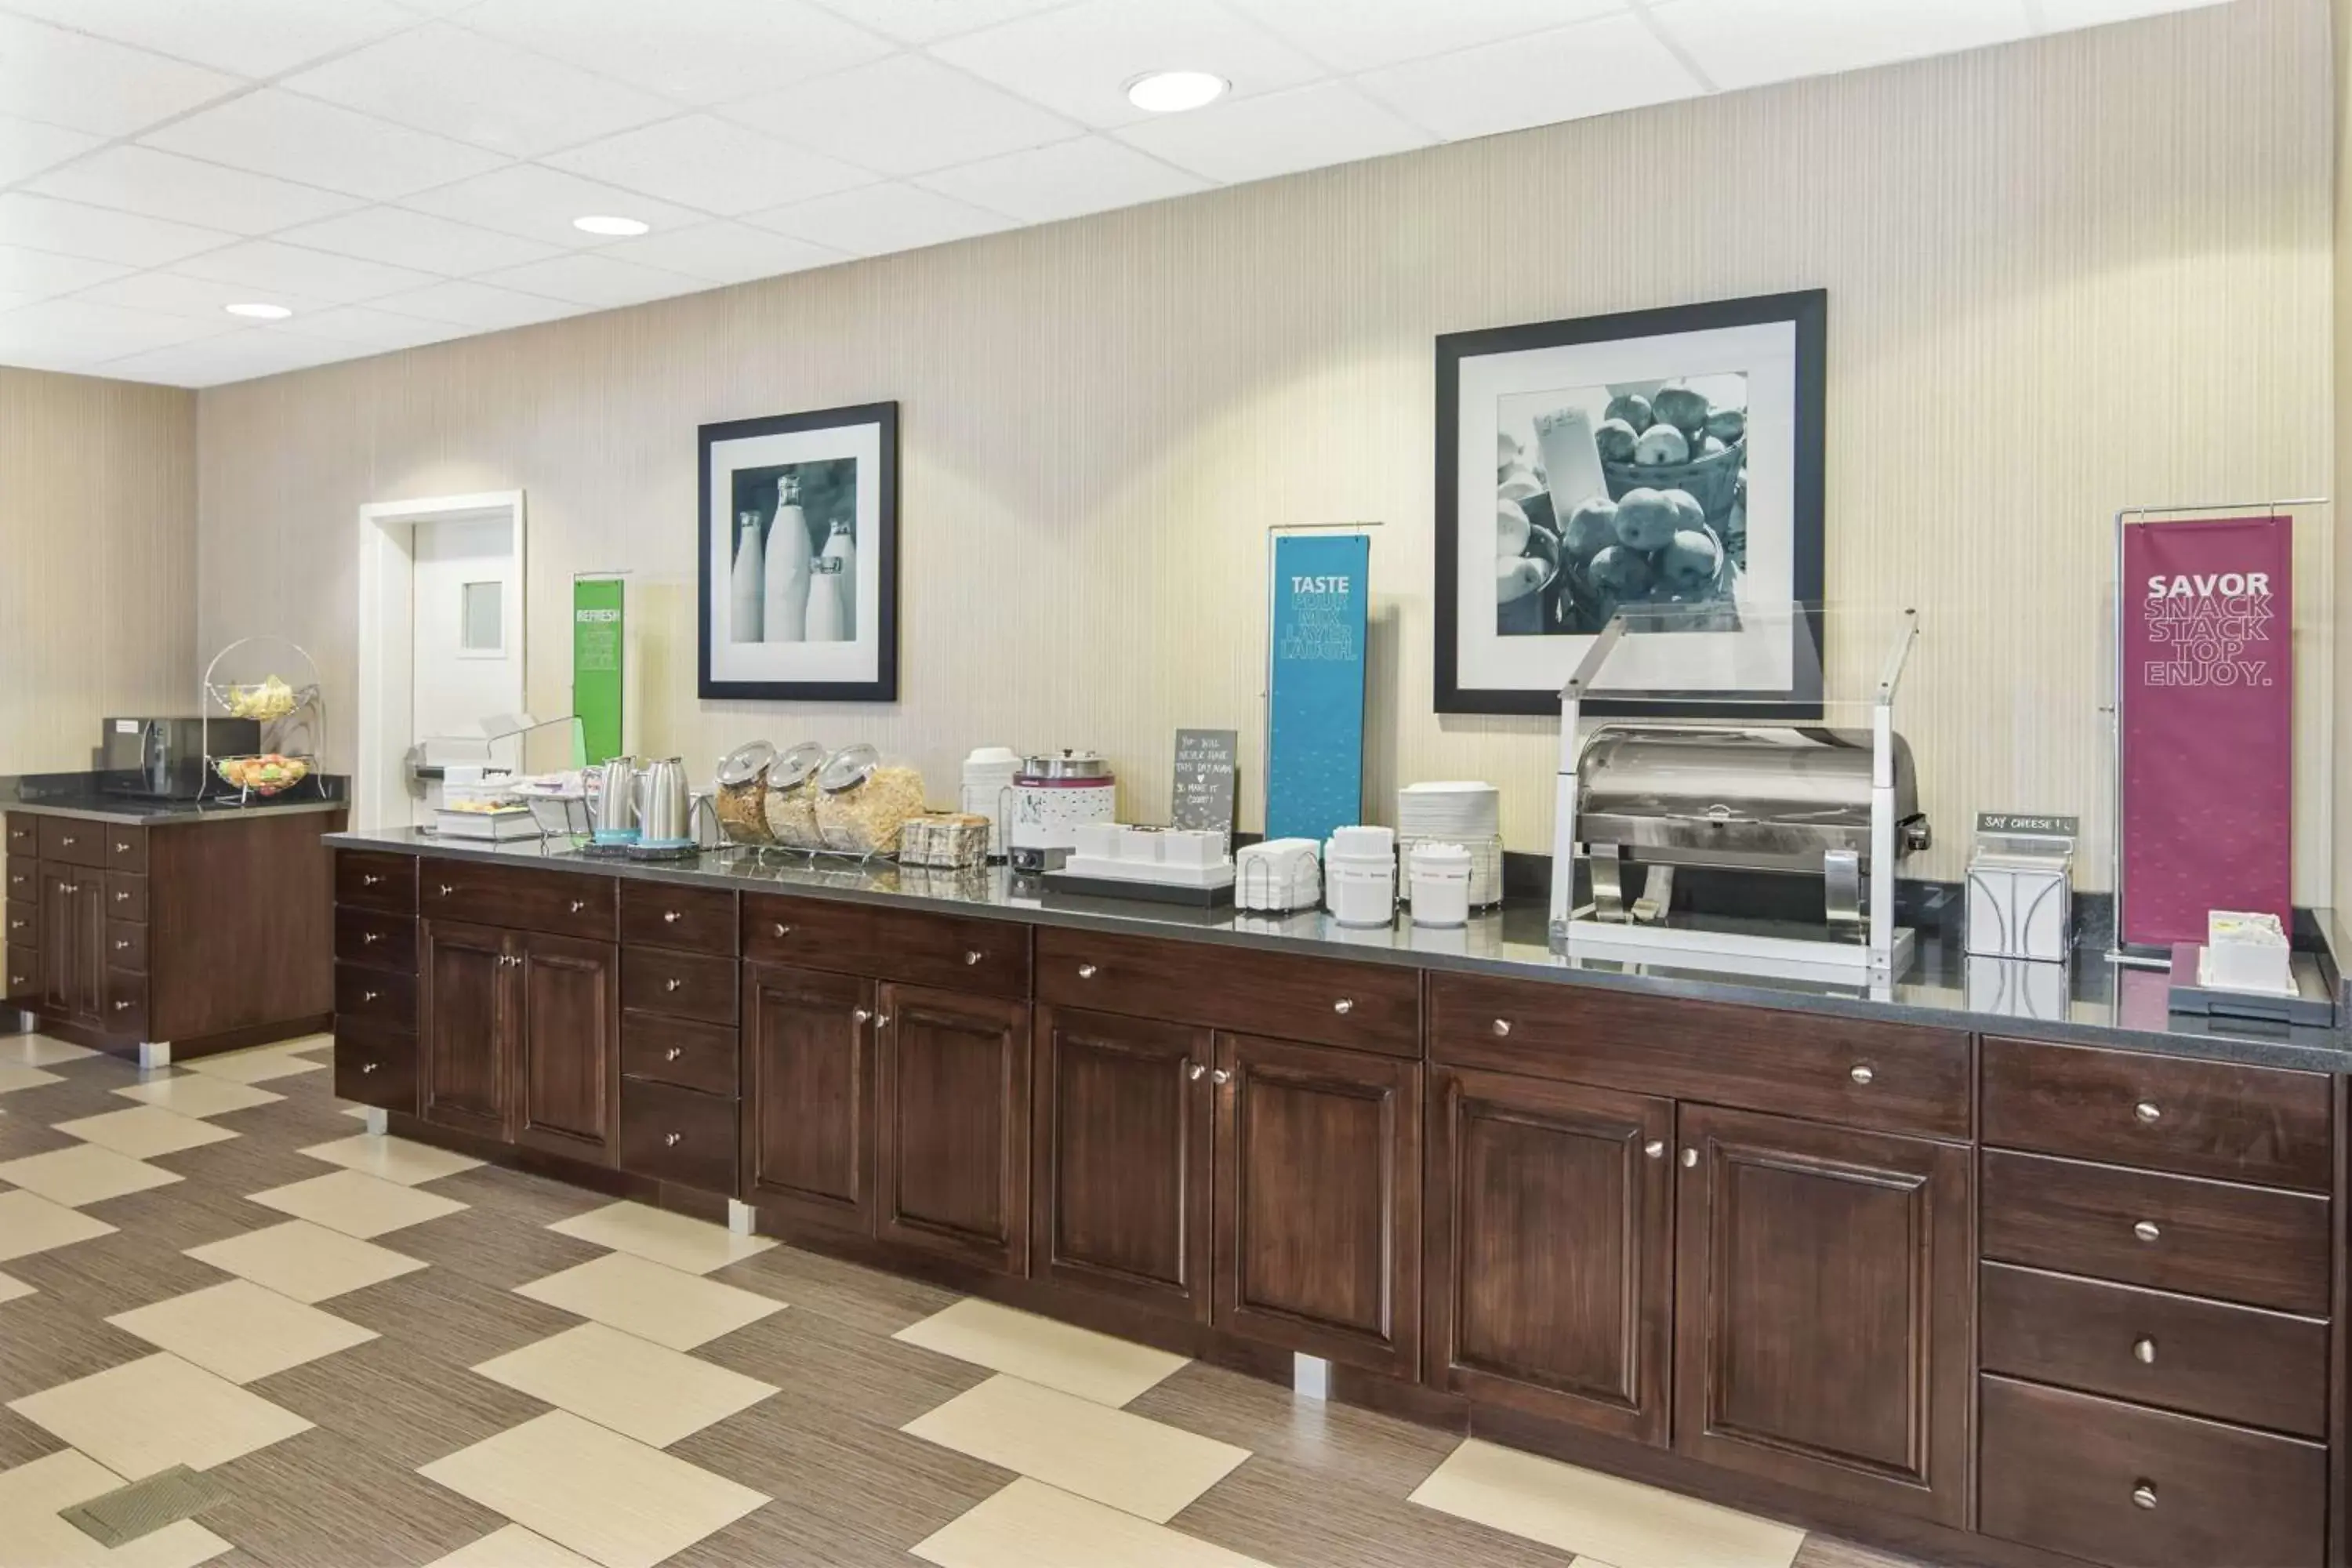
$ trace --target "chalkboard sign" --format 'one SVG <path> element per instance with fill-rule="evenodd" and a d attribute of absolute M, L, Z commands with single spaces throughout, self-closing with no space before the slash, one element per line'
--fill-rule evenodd
<path fill-rule="evenodd" d="M 1231 730 L 1181 730 L 1176 733 L 1171 803 L 1171 825 L 1175 827 L 1230 832 L 1234 826 L 1237 731 Z"/>

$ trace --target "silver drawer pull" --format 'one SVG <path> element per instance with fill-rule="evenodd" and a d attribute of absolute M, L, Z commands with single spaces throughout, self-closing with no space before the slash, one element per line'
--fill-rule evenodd
<path fill-rule="evenodd" d="M 680 989 L 685 983 L 681 978 L 673 977 L 665 980 L 665 992 L 674 993 Z"/>
<path fill-rule="evenodd" d="M 964 955 L 964 962 L 967 966 L 975 966 L 982 963 L 984 955 L 981 950 L 968 950 Z"/>
<path fill-rule="evenodd" d="M 362 873 L 362 881 L 363 888 L 373 887 L 381 884 L 383 879 L 381 874 Z"/>
<path fill-rule="evenodd" d="M 370 931 L 362 933 L 362 945 L 373 945 L 379 942 L 382 936 L 382 932 Z"/>
<path fill-rule="evenodd" d="M 665 1060 L 672 1062 L 677 1061 L 683 1054 L 682 1047 L 673 1047 L 667 1048 L 665 1053 Z"/>
<path fill-rule="evenodd" d="M 28 922 L 20 920 L 10 921 L 10 930 L 25 930 Z M 115 944 L 119 947 L 124 944 L 119 942 Z"/>
<path fill-rule="evenodd" d="M 665 923 L 676 923 L 681 917 L 681 911 L 672 910 L 664 912 L 663 917 Z"/>
<path fill-rule="evenodd" d="M 452 895 L 456 889 L 454 885 L 443 883 L 437 885 L 439 895 L 445 897 Z"/>
<path fill-rule="evenodd" d="M 682 1140 L 682 1134 L 676 1131 L 666 1133 L 664 1141 L 665 1146 L 669 1147 L 677 1146 Z"/>
<path fill-rule="evenodd" d="M 772 927 L 773 934 L 777 937 L 781 938 L 789 936 L 793 929 L 790 925 L 782 922 L 775 922 Z"/>
<path fill-rule="evenodd" d="M 61 847 L 69 847 L 74 846 L 77 842 L 77 837 L 70 836 L 65 836 L 60 838 Z"/>
<path fill-rule="evenodd" d="M 2158 1495 L 2156 1487 L 2152 1482 L 2142 1480 L 2132 1489 L 2131 1499 L 2135 1506 L 2143 1510 L 2154 1510 L 2158 1504 Z"/>
<path fill-rule="evenodd" d="M 1189 1066 L 1187 1077 L 1191 1081 L 1198 1081 L 1205 1076 L 1208 1069 L 1202 1064 L 1193 1063 Z"/>
<path fill-rule="evenodd" d="M 128 950 L 131 944 L 127 939 L 116 939 L 112 944 L 113 950 L 119 952 Z M 18 922 L 20 927 L 22 922 Z"/>
<path fill-rule="evenodd" d="M 1666 1151 L 1664 1141 L 1653 1140 L 1644 1143 L 1643 1152 L 1645 1156 L 1654 1160 L 1662 1158 Z"/>
<path fill-rule="evenodd" d="M 2134 1359 L 2142 1364 L 2153 1364 L 2157 1357 L 2157 1344 L 2151 1337 L 2142 1336 L 2135 1341 L 2132 1349 Z"/>
<path fill-rule="evenodd" d="M 887 1028 L 891 1023 L 891 1017 L 887 1012 L 876 1016 L 874 1022 L 877 1028 Z"/>
<path fill-rule="evenodd" d="M 569 912 L 575 914 L 582 912 L 586 907 L 586 900 L 574 899 L 569 901 L 568 908 Z"/>
<path fill-rule="evenodd" d="M 1333 1011 L 1337 1014 L 1344 1016 L 1351 1013 L 1355 1004 L 1351 998 L 1341 997 L 1335 1000 L 1333 1004 Z"/>
<path fill-rule="evenodd" d="M 1218 1085 L 1223 1085 L 1229 1082 L 1232 1075 L 1228 1070 L 1220 1068 L 1213 1071 L 1212 1076 L 1213 1082 Z"/>
<path fill-rule="evenodd" d="M 2160 1121 L 2162 1113 L 2159 1107 L 2152 1101 L 2143 1100 L 2137 1103 L 2134 1114 L 2139 1122 L 2146 1125 L 2152 1125 Z"/>
<path fill-rule="evenodd" d="M 380 1064 L 371 1061 L 362 1065 L 360 1070 L 362 1076 L 371 1075 L 376 1072 Z"/>
<path fill-rule="evenodd" d="M 133 1005 L 130 1000 L 117 1000 L 112 1005 L 113 1010 L 119 1012 L 129 1010 Z"/>
<path fill-rule="evenodd" d="M 1858 1063 L 1849 1069 L 1849 1079 L 1857 1085 L 1867 1086 L 1874 1081 L 1874 1072 L 1871 1066 L 1865 1063 Z"/>
<path fill-rule="evenodd" d="M 2161 1233 L 2159 1227 L 2154 1221 L 2141 1220 L 2133 1225 L 2133 1233 L 2137 1239 L 2145 1243 L 2152 1243 L 2159 1239 Z"/>
<path fill-rule="evenodd" d="M 126 890 L 117 890 L 114 894 L 114 901 L 119 903 L 131 901 L 131 894 Z M 67 890 L 79 893 L 78 885 Z"/>
<path fill-rule="evenodd" d="M 1090 963 L 1082 963 L 1077 967 L 1076 973 L 1082 980 L 1094 978 L 1098 972 L 1097 966 Z"/>
<path fill-rule="evenodd" d="M 1509 1020 L 1498 1017 L 1492 1021 L 1492 1033 L 1498 1037 L 1506 1037 L 1510 1035 L 1512 1027 Z"/>
<path fill-rule="evenodd" d="M 1696 1148 L 1686 1147 L 1682 1151 L 1680 1158 L 1682 1165 L 1685 1168 L 1696 1168 L 1699 1162 L 1699 1154 Z"/>
<path fill-rule="evenodd" d="M 872 1015 L 869 1010 L 861 1007 L 853 1009 L 850 1015 L 854 1024 L 862 1026 L 872 1019 Z"/>
<path fill-rule="evenodd" d="M 381 993 L 374 989 L 363 990 L 362 997 L 363 1004 L 372 1004 L 380 997 Z"/>
<path fill-rule="evenodd" d="M 132 847 L 129 842 L 118 842 L 114 847 L 115 852 L 119 854 L 130 852 Z"/>

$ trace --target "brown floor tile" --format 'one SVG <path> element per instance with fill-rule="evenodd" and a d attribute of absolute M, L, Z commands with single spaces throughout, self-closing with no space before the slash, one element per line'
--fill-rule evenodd
<path fill-rule="evenodd" d="M 1791 1563 L 1791 1568 L 1932 1568 L 1924 1562 L 1822 1535 L 1810 1533 Z"/>
<path fill-rule="evenodd" d="M 813 1252 L 781 1246 L 712 1272 L 709 1278 L 789 1302 L 795 1310 L 832 1318 L 884 1338 L 959 1300 L 957 1293 L 925 1282 L 897 1277 Z"/>
<path fill-rule="evenodd" d="M 0 1334 L 0 1405 L 86 1377 L 154 1353 L 154 1346 L 104 1323 L 71 1303 L 42 1293 L 10 1301 L 6 1308 L 6 1331 Z M 26 1279 L 22 1258 L 11 1261 L 9 1273 Z"/>
<path fill-rule="evenodd" d="M 1461 1443 L 1458 1436 L 1349 1405 L 1300 1399 L 1286 1387 L 1196 1361 L 1170 1376 L 1126 1405 L 1130 1412 L 1315 1472 L 1326 1473 L 1371 1490 L 1401 1498 L 1408 1495 Z"/>
<path fill-rule="evenodd" d="M 509 1290 L 604 1255 L 606 1248 L 547 1231 L 541 1227 L 491 1210 L 472 1207 L 377 1237 L 382 1245 L 500 1290 Z M 415 1190 L 440 1196 L 451 1196 L 436 1183 Z"/>
<path fill-rule="evenodd" d="M 550 1405 L 460 1367 L 420 1356 L 409 1343 L 386 1337 L 257 1381 L 247 1386 L 258 1395 L 356 1442 L 401 1468 L 416 1468 L 546 1413 Z M 322 1310 L 339 1311 L 339 1302 L 331 1301 Z"/>
<path fill-rule="evenodd" d="M 772 1502 L 667 1560 L 662 1568 L 912 1568 L 916 1562 L 906 1552 L 874 1538 L 853 1525 L 811 1513 L 782 1502 Z"/>
<path fill-rule="evenodd" d="M 199 1521 L 244 1551 L 257 1563 L 281 1568 L 373 1568 L 376 1565 L 428 1563 L 505 1523 L 499 1516 L 377 1456 L 334 1431 L 317 1427 L 219 1466 L 208 1473 L 233 1493 L 230 1502 L 199 1515 Z"/>
<path fill-rule="evenodd" d="M 464 1369 L 559 1333 L 583 1321 L 580 1318 L 446 1268 L 430 1268 L 335 1298 L 323 1309 L 375 1331 L 424 1357 L 449 1367 Z M 401 1252 L 402 1232 L 394 1232 L 381 1243 Z"/>
<path fill-rule="evenodd" d="M 229 1276 L 140 1232 L 120 1230 L 114 1234 L 10 1261 L 5 1270 L 54 1300 L 68 1303 L 92 1319 L 100 1319 L 223 1283 Z"/>
<path fill-rule="evenodd" d="M 485 1165 L 426 1183 L 424 1189 L 494 1215 L 543 1228 L 611 1204 L 612 1197 L 534 1174 L 495 1165 Z"/>
<path fill-rule="evenodd" d="M 991 1370 L 873 1334 L 794 1306 L 702 1345 L 692 1354 L 792 1392 L 808 1406 L 896 1428 L 988 1379 Z"/>
<path fill-rule="evenodd" d="M 8 1470 L 58 1451 L 68 1446 L 62 1439 L 4 1406 L 0 1406 L 0 1471 Z"/>
<path fill-rule="evenodd" d="M 1169 1522 L 1172 1529 L 1286 1568 L 1569 1568 L 1575 1559 L 1532 1542 L 1407 1502 L 1402 1498 L 1339 1480 L 1327 1471 L 1254 1456 Z"/>
<path fill-rule="evenodd" d="M 10 1109 L 10 1101 L 20 1099 L 21 1095 L 0 1096 L 0 1161 L 25 1158 L 68 1147 L 78 1141 L 68 1134 L 56 1132 L 49 1125 L 25 1113 Z"/>

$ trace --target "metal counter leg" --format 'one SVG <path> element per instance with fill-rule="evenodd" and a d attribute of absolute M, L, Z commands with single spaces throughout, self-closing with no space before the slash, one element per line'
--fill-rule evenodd
<path fill-rule="evenodd" d="M 172 1046 L 170 1041 L 142 1041 L 138 1047 L 138 1065 L 142 1072 L 152 1071 L 170 1066 L 172 1062 Z"/>

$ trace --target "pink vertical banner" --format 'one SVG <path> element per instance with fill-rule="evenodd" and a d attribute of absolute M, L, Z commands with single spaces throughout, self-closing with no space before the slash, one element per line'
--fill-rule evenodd
<path fill-rule="evenodd" d="M 2292 857 L 2291 519 L 2265 517 L 2131 524 L 2123 530 L 2121 690 L 2121 835 L 2123 885 L 2117 932 L 2125 944 L 2157 946 L 2204 940 L 2207 911 L 2217 909 L 2290 915 Z"/>

